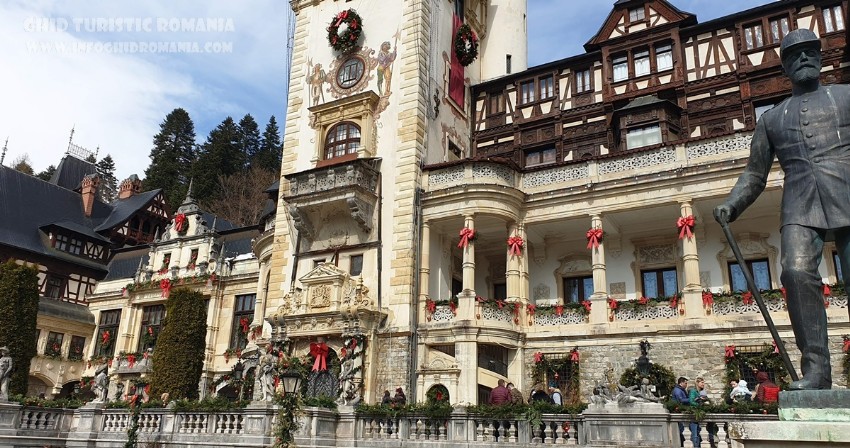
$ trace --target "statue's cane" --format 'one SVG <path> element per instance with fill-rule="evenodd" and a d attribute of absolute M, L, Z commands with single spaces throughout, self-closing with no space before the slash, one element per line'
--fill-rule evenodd
<path fill-rule="evenodd" d="M 726 221 L 721 221 L 720 223 L 724 233 L 744 276 L 750 291 L 751 291 L 770 332 L 784 364 L 793 382 L 798 381 L 799 377 L 792 363 L 765 304 L 756 285 L 749 269 L 741 253 L 737 243 Z"/>

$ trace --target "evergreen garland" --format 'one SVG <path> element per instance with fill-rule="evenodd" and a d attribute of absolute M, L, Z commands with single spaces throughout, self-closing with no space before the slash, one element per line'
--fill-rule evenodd
<path fill-rule="evenodd" d="M 363 20 L 354 9 L 349 9 L 340 12 L 334 16 L 327 28 L 327 37 L 329 45 L 336 51 L 343 53 L 349 53 L 355 49 L 359 40 L 362 30 Z M 339 29 L 342 24 L 346 24 L 346 29 L 340 34 Z"/>
<path fill-rule="evenodd" d="M 39 298 L 38 283 L 38 272 L 35 268 L 19 265 L 10 260 L 0 265 L 0 346 L 8 347 L 13 363 L 13 371 L 9 386 L 9 395 L 25 395 L 28 388 L 30 361 L 36 354 L 36 341 L 35 337 Z"/>
<path fill-rule="evenodd" d="M 464 24 L 460 26 L 455 34 L 454 41 L 454 50 L 460 64 L 464 66 L 470 65 L 478 56 L 478 37 L 468 24 Z"/>
<path fill-rule="evenodd" d="M 783 390 L 787 389 L 789 383 L 788 378 L 788 373 L 780 355 L 772 345 L 768 344 L 763 344 L 762 351 L 757 353 L 745 353 L 746 356 L 741 356 L 741 353 L 733 346 L 727 346 L 727 356 L 725 356 L 725 373 L 724 396 L 728 396 L 732 389 L 730 385 L 731 381 L 739 381 L 741 378 L 741 373 L 743 369 L 756 370 L 769 372 L 773 372 L 775 377 L 774 382 Z"/>
<path fill-rule="evenodd" d="M 843 372 L 845 375 L 845 383 L 846 387 L 850 388 L 850 335 L 843 335 L 842 338 L 843 339 L 842 344 L 843 342 L 842 350 L 844 354 L 843 363 Z"/>
<path fill-rule="evenodd" d="M 532 372 L 532 377 L 535 382 L 542 382 L 546 381 L 550 373 L 552 378 L 558 379 L 561 371 L 566 371 L 569 377 L 568 390 L 562 392 L 564 404 L 573 404 L 580 401 L 580 364 L 578 347 L 574 347 L 570 352 L 568 356 L 560 359 L 548 359 L 546 355 L 539 352 L 535 353 L 535 361 Z"/>
<path fill-rule="evenodd" d="M 448 405 L 450 402 L 450 397 L 448 389 L 442 384 L 438 384 L 433 386 L 427 391 L 426 396 L 426 403 L 430 405 Z"/>
<path fill-rule="evenodd" d="M 172 292 L 166 304 L 166 318 L 159 334 L 157 345 L 153 355 L 153 371 L 150 376 L 153 396 L 159 396 L 166 391 L 173 400 L 184 398 L 196 399 L 199 393 L 198 389 L 203 365 L 206 334 L 207 329 L 206 320 L 208 304 L 200 292 L 180 287 Z"/>
<path fill-rule="evenodd" d="M 672 370 L 663 365 L 652 363 L 649 374 L 645 376 L 640 374 L 636 367 L 629 367 L 624 371 L 619 380 L 621 385 L 628 387 L 640 385 L 643 377 L 648 378 L 651 384 L 656 386 L 656 390 L 659 397 L 667 396 L 671 396 L 673 388 L 676 384 L 676 378 Z"/>

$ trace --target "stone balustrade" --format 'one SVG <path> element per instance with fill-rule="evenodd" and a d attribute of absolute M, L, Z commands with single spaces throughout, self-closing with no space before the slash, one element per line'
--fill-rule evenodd
<path fill-rule="evenodd" d="M 448 416 L 430 416 L 423 413 L 390 416 L 356 414 L 350 407 L 337 411 L 318 408 L 306 408 L 299 418 L 301 425 L 295 437 L 299 446 L 339 446 L 384 447 L 391 443 L 425 447 L 429 443 L 439 442 L 454 446 L 460 444 L 479 444 L 483 446 L 496 444 L 523 445 L 566 445 L 587 446 L 592 427 L 598 432 L 600 421 L 594 421 L 594 414 L 542 414 L 538 424 L 521 417 L 490 417 L 466 412 L 464 408 L 458 407 Z M 0 405 L 0 446 L 53 446 L 80 447 L 85 446 L 122 447 L 132 420 L 127 409 L 108 409 L 89 407 L 74 410 L 25 407 L 12 403 Z M 271 405 L 220 412 L 177 412 L 167 409 L 144 409 L 139 418 L 138 440 L 143 443 L 158 443 L 162 446 L 179 446 L 210 445 L 231 447 L 270 446 L 273 442 L 274 422 L 277 417 L 277 409 Z M 776 415 L 706 414 L 696 425 L 705 447 L 711 436 L 718 447 L 732 447 L 727 431 L 729 423 L 745 421 L 775 421 Z M 691 437 L 692 415 L 662 413 L 660 423 L 668 434 L 671 447 L 679 447 L 679 422 L 683 423 L 686 448 L 692 446 Z M 622 413 L 619 424 L 638 425 L 645 424 L 643 415 Z"/>

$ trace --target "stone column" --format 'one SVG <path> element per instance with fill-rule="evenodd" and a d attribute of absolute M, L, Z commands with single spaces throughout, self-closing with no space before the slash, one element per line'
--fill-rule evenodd
<path fill-rule="evenodd" d="M 521 232 L 521 226 L 516 223 L 508 224 L 507 232 L 507 236 L 504 240 L 506 245 L 506 280 L 507 300 L 512 301 L 519 301 L 521 296 L 520 272 L 521 262 L 528 248 L 524 246 L 520 255 L 512 255 L 510 247 L 507 244 L 507 240 L 514 236 L 518 236 L 522 237 Z"/>
<path fill-rule="evenodd" d="M 477 374 L 477 365 L 478 361 L 477 350 L 477 345 L 478 329 L 470 327 L 455 327 L 453 331 L 455 339 L 455 356 L 460 372 L 458 379 L 458 393 L 457 402 L 462 403 L 477 403 L 477 391 L 478 387 Z"/>
<path fill-rule="evenodd" d="M 253 318 L 252 327 L 257 326 L 262 327 L 265 314 L 265 305 L 268 291 L 267 290 L 268 285 L 266 282 L 266 278 L 268 273 L 270 258 L 260 262 L 259 276 L 257 284 L 257 292 L 255 302 L 255 309 Z"/>
<path fill-rule="evenodd" d="M 430 273 L 430 245 L 431 241 L 430 232 L 430 221 L 424 221 L 422 227 L 422 237 L 421 246 L 419 292 L 421 302 L 424 302 L 425 298 L 429 295 Z"/>
<path fill-rule="evenodd" d="M 686 318 L 697 318 L 706 316 L 702 303 L 701 292 L 702 288 L 700 283 L 699 262 L 696 234 L 689 238 L 686 236 L 680 240 L 682 244 L 683 274 L 684 287 L 682 287 L 685 313 Z M 684 218 L 693 216 L 693 208 L 690 201 L 682 201 L 680 204 L 680 216 Z"/>
<path fill-rule="evenodd" d="M 604 247 L 604 235 L 598 247 L 589 249 L 591 252 L 591 261 L 594 291 L 590 298 L 592 307 L 590 317 L 590 323 L 595 324 L 603 324 L 608 322 L 608 304 L 607 279 Z M 591 215 L 591 228 L 598 229 L 602 229 L 602 220 L 601 215 Z"/>
<path fill-rule="evenodd" d="M 471 291 L 473 292 L 472 296 L 474 296 L 475 282 L 475 243 L 470 243 L 463 250 L 462 275 L 462 286 L 464 292 Z M 466 215 L 464 221 L 464 227 L 474 230 L 474 215 Z"/>
<path fill-rule="evenodd" d="M 530 245 L 529 245 L 526 231 L 525 224 L 520 224 L 518 227 L 518 235 L 524 240 L 524 246 L 522 252 L 522 256 L 518 259 L 519 264 L 518 268 L 519 272 L 519 288 L 520 292 L 519 296 L 521 301 L 525 304 L 529 302 L 530 292 L 529 277 L 529 265 Z"/>

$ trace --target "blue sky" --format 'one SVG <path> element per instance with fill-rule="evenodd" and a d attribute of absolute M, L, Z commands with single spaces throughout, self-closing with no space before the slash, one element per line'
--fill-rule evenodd
<path fill-rule="evenodd" d="M 286 100 L 286 38 L 290 14 L 287 0 L 206 1 L 198 0 L 169 1 L 91 0 L 13 0 L 0 3 L 0 59 L 0 144 L 9 137 L 6 164 L 27 153 L 36 172 L 58 162 L 67 147 L 71 127 L 75 128 L 74 142 L 91 150 L 100 147 L 100 156 L 109 153 L 115 158 L 119 179 L 134 173 L 141 175 L 148 164 L 152 138 L 166 114 L 177 106 L 187 109 L 194 121 L 199 142 L 228 115 L 238 119 L 250 112 L 263 128 L 272 114 L 283 126 Z M 529 66 L 583 53 L 582 45 L 597 31 L 615 0 L 528 0 Z M 672 0 L 673 4 L 704 21 L 769 2 L 771 0 Z"/>

